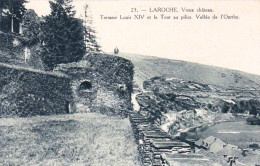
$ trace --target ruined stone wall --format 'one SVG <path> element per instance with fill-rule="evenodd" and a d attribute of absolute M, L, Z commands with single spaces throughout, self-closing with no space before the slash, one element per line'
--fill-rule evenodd
<path fill-rule="evenodd" d="M 96 81 L 98 85 L 96 93 L 98 97 L 94 101 L 92 107 L 95 109 L 100 111 L 111 112 L 118 114 L 124 113 L 132 109 L 131 100 L 132 85 L 133 77 L 133 64 L 129 61 L 120 57 L 102 54 L 92 54 L 94 55 L 89 55 L 86 59 L 90 64 L 93 69 Z"/>
<path fill-rule="evenodd" d="M 22 116 L 20 117 L 39 115 L 45 115 L 58 114 L 69 113 L 69 105 L 72 100 L 70 84 L 70 78 L 63 74 L 58 74 L 36 70 L 28 69 L 20 67 L 4 64 L 0 64 L 0 117 L 5 117 Z"/>
<path fill-rule="evenodd" d="M 84 58 L 81 62 L 61 65 L 56 69 L 65 73 L 69 75 L 73 78 L 71 84 L 73 92 L 74 102 L 75 100 L 74 108 L 74 112 L 92 112 L 90 111 L 100 112 L 108 114 L 124 114 L 132 109 L 131 100 L 132 85 L 133 75 L 133 66 L 131 62 L 122 58 L 110 55 L 100 54 L 92 54 Z M 92 85 L 90 89 L 80 89 L 80 87 L 83 82 L 88 82 Z"/>

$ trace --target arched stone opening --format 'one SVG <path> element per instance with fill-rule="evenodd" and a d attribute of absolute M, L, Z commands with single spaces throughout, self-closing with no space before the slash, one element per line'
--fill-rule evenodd
<path fill-rule="evenodd" d="M 92 83 L 89 81 L 85 81 L 81 82 L 81 84 L 79 86 L 79 91 L 91 91 L 92 89 Z"/>

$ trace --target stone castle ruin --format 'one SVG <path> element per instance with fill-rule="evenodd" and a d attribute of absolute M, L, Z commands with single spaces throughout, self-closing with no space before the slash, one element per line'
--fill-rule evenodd
<path fill-rule="evenodd" d="M 64 65 L 60 65 L 56 70 L 60 71 L 67 74 L 72 78 L 71 83 L 72 93 L 74 101 L 71 112 L 86 112 L 96 111 L 106 113 L 123 114 L 132 109 L 131 102 L 132 83 L 133 77 L 133 66 L 131 62 L 122 58 L 114 56 L 102 54 L 91 54 L 86 57 L 79 63 L 72 63 Z"/>
<path fill-rule="evenodd" d="M 101 54 L 94 54 L 86 56 L 81 62 L 76 62 L 68 64 L 62 64 L 57 67 L 54 72 L 47 72 L 10 65 L 4 63 L 0 64 L 0 117 L 7 117 L 20 116 L 22 117 L 40 115 L 62 114 L 80 112 L 92 112 L 90 111 L 100 112 L 108 114 L 126 115 L 129 110 L 131 110 L 131 98 L 133 74 L 133 66 L 131 62 L 122 58 L 114 56 Z"/>

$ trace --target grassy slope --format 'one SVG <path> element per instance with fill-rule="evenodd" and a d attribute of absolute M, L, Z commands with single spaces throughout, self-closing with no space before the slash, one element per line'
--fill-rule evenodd
<path fill-rule="evenodd" d="M 143 81 L 156 76 L 163 76 L 180 78 L 181 79 L 194 81 L 209 84 L 226 87 L 230 86 L 241 87 L 258 87 L 259 89 L 260 83 L 260 76 L 234 70 L 217 67 L 188 62 L 182 61 L 172 60 L 154 57 L 148 56 L 129 54 L 125 54 L 123 53 L 118 55 L 132 61 L 135 66 L 135 80 L 138 85 L 142 85 Z"/>
<path fill-rule="evenodd" d="M 107 165 L 130 166 L 139 165 L 137 147 L 134 140 L 129 121 L 128 119 L 121 119 L 114 117 L 110 117 L 94 113 L 90 113 L 88 114 L 81 114 L 65 115 L 25 118 L 15 119 L 17 118 L 0 119 L 0 165 L 25 165 L 64 166 L 77 165 L 88 166 Z"/>

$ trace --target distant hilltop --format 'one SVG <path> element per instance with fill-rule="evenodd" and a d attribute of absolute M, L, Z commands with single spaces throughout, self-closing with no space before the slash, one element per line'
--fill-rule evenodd
<path fill-rule="evenodd" d="M 177 78 L 186 80 L 195 81 L 201 83 L 209 84 L 222 87 L 223 88 L 246 88 L 259 89 L 260 85 L 260 76 L 248 73 L 230 69 L 212 66 L 195 63 L 177 60 L 173 60 L 155 57 L 133 54 L 121 53 L 117 55 L 130 60 L 134 64 L 135 68 L 135 73 L 134 80 L 138 86 L 142 86 L 143 81 L 158 76 L 164 76 L 167 78 Z"/>

